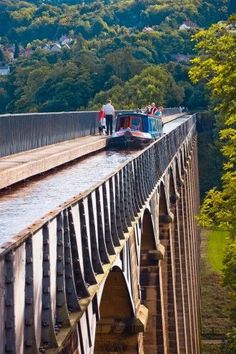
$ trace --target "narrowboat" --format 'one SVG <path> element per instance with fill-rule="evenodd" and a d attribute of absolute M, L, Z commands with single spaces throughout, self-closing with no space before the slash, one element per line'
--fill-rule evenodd
<path fill-rule="evenodd" d="M 150 143 L 159 137 L 163 134 L 163 125 L 162 120 L 160 116 L 145 113 L 137 112 L 130 113 L 122 113 L 118 114 L 116 118 L 115 131 L 110 137 L 108 142 L 108 146 L 113 147 L 122 147 L 126 148 L 129 147 L 136 148 L 140 148 Z"/>

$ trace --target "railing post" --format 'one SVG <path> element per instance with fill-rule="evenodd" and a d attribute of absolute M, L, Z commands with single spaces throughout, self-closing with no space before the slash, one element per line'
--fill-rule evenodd
<path fill-rule="evenodd" d="M 73 211 L 69 210 L 69 230 L 70 238 L 71 250 L 73 269 L 73 274 L 76 288 L 77 296 L 80 298 L 85 298 L 89 296 L 89 294 L 85 280 L 82 272 L 81 265 L 81 261 L 79 258 L 78 247 L 76 238 L 75 227 L 74 225 L 72 212 Z"/>
<path fill-rule="evenodd" d="M 115 184 L 115 182 L 112 177 L 111 179 L 110 177 L 109 182 L 110 200 L 110 215 L 111 231 L 112 239 L 115 246 L 120 246 L 120 243 L 118 233 L 116 220 L 115 203 L 115 194 L 113 181 Z"/>
<path fill-rule="evenodd" d="M 65 209 L 63 213 L 64 219 L 64 247 L 65 269 L 65 274 L 66 294 L 68 310 L 72 312 L 75 312 L 80 311 L 80 308 L 77 295 L 75 281 L 73 273 L 73 265 L 70 235 L 69 218 L 68 213 L 71 213 L 71 210 L 70 210 Z"/>
<path fill-rule="evenodd" d="M 54 320 L 52 310 L 51 287 L 51 283 L 50 260 L 50 250 L 49 243 L 50 245 L 49 235 L 48 224 L 43 225 L 43 275 L 42 292 L 43 290 L 42 299 L 42 316 L 41 339 L 41 348 L 50 348 L 57 347 L 57 342 L 56 335 L 54 327 Z"/>
<path fill-rule="evenodd" d="M 5 340 L 5 353 L 15 353 L 16 348 L 14 347 L 16 346 L 15 339 L 16 341 L 15 332 L 15 325 L 14 306 L 15 308 L 14 299 L 14 271 L 13 269 L 14 255 L 13 251 L 12 251 L 5 255 L 5 316 L 4 320 L 5 326 Z"/>
<path fill-rule="evenodd" d="M 107 247 L 105 242 L 105 238 L 104 234 L 102 217 L 101 202 L 101 201 L 99 189 L 98 187 L 95 192 L 96 194 L 96 200 L 97 218 L 98 236 L 98 240 L 99 250 L 100 256 L 102 263 L 109 263 L 109 257 Z"/>
<path fill-rule="evenodd" d="M 88 197 L 88 203 L 89 219 L 90 239 L 91 253 L 93 267 L 94 271 L 98 274 L 102 274 L 103 272 L 102 263 L 100 258 L 96 236 L 95 221 L 94 217 L 94 213 L 92 199 L 91 193 Z"/>
<path fill-rule="evenodd" d="M 89 251 L 88 236 L 86 223 L 85 216 L 84 203 L 83 201 L 79 203 L 80 227 L 81 227 L 81 237 L 83 252 L 83 258 L 84 276 L 86 283 L 90 285 L 93 285 L 97 283 L 92 265 L 91 260 L 91 256 Z"/>
<path fill-rule="evenodd" d="M 64 247 L 64 238 L 65 234 L 63 213 L 59 213 L 57 217 L 57 249 L 56 282 L 56 311 L 55 328 L 56 332 L 60 330 L 61 327 L 70 327 L 70 322 L 68 310 L 67 305 L 66 293 L 65 284 L 65 270 Z"/>
<path fill-rule="evenodd" d="M 119 179 L 120 177 L 119 173 L 118 172 L 115 176 L 115 192 L 116 210 L 116 219 L 118 235 L 119 239 L 124 239 L 123 226 L 123 222 L 121 218 L 121 196 Z"/>

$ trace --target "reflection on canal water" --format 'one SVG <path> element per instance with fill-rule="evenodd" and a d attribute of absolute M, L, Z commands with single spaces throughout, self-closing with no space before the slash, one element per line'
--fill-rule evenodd
<path fill-rule="evenodd" d="M 74 196 L 82 192 L 96 184 L 103 181 L 106 176 L 107 176 L 124 163 L 129 161 L 138 152 L 126 151 L 104 151 L 95 155 L 76 162 L 49 174 L 24 182 L 17 186 L 2 192 L 0 196 L 0 244 L 6 241 L 11 237 L 15 235 L 27 227 L 47 213 Z"/>

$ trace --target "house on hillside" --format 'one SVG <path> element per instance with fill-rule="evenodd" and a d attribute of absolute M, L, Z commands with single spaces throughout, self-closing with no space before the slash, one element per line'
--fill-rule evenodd
<path fill-rule="evenodd" d="M 184 22 L 180 25 L 179 30 L 187 30 L 199 27 L 197 25 L 197 24 L 189 20 Z"/>
<path fill-rule="evenodd" d="M 63 49 L 71 49 L 69 45 L 67 43 L 63 45 Z"/>
<path fill-rule="evenodd" d="M 146 33 L 150 33 L 154 32 L 154 29 L 150 27 L 144 27 L 142 31 Z"/>
<path fill-rule="evenodd" d="M 229 23 L 231 24 L 227 25 L 226 30 L 227 28 L 227 31 L 232 33 L 235 34 L 236 32 L 236 23 Z"/>
<path fill-rule="evenodd" d="M 49 43 L 46 43 L 43 48 L 44 50 L 49 51 L 51 50 L 51 47 Z"/>
<path fill-rule="evenodd" d="M 58 43 L 54 43 L 52 47 L 51 48 L 51 52 L 60 52 L 62 49 L 61 45 Z"/>
<path fill-rule="evenodd" d="M 1 76 L 8 75 L 10 73 L 10 69 L 9 65 L 0 65 L 0 74 Z"/>
<path fill-rule="evenodd" d="M 59 42 L 62 46 L 67 45 L 65 44 L 69 45 L 73 40 L 72 38 L 68 37 L 65 35 L 64 35 L 60 37 Z"/>

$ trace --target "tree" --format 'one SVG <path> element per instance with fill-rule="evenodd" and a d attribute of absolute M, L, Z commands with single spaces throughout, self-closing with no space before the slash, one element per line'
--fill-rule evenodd
<path fill-rule="evenodd" d="M 132 50 L 130 47 L 128 47 L 124 49 L 119 49 L 111 53 L 106 56 L 106 66 L 110 66 L 112 73 L 124 81 L 128 80 L 133 76 L 141 71 L 144 66 L 142 62 L 139 60 L 135 59 L 133 55 Z"/>
<path fill-rule="evenodd" d="M 225 159 L 224 169 L 224 173 L 222 177 L 222 189 L 218 190 L 214 189 L 208 192 L 208 196 L 203 204 L 200 220 L 205 225 L 214 225 L 228 229 L 231 233 L 232 237 L 236 237 L 236 174 L 235 170 L 236 166 L 236 131 L 235 127 L 236 119 L 236 88 L 234 84 L 235 80 L 236 64 L 236 44 L 234 32 L 231 32 L 230 28 L 231 22 L 226 23 L 221 23 L 214 25 L 209 29 L 198 33 L 194 37 L 197 42 L 196 47 L 201 55 L 193 60 L 193 66 L 190 72 L 190 76 L 193 82 L 204 81 L 210 90 L 212 103 L 217 114 L 219 123 L 224 128 L 220 131 L 219 136 L 222 143 L 221 151 Z"/>
<path fill-rule="evenodd" d="M 224 260 L 224 281 L 231 293 L 236 306 L 236 88 L 235 84 L 236 76 L 236 53 L 235 20 L 233 17 L 227 22 L 221 22 L 212 26 L 207 30 L 201 31 L 194 37 L 197 43 L 195 48 L 198 50 L 199 56 L 193 60 L 193 66 L 190 72 L 191 79 L 195 82 L 203 81 L 208 87 L 211 93 L 211 100 L 217 114 L 218 123 L 221 128 L 219 135 L 221 143 L 221 151 L 225 160 L 223 168 L 224 170 L 221 180 L 222 184 L 220 189 L 214 188 L 209 191 L 202 205 L 199 220 L 200 225 L 210 227 L 216 227 L 228 230 L 230 237 Z M 227 353 L 236 353 L 235 328 L 229 336 L 230 339 Z"/>
<path fill-rule="evenodd" d="M 94 100 L 91 104 L 92 107 L 97 107 L 104 103 L 104 100 L 110 96 L 116 108 L 123 109 L 143 107 L 152 102 L 154 102 L 159 105 L 164 105 L 169 107 L 173 105 L 179 105 L 183 99 L 183 91 L 180 86 L 178 86 L 171 75 L 161 66 L 155 66 L 153 65 L 142 70 L 142 72 L 132 77 L 129 81 L 120 83 L 115 86 L 106 92 L 101 92 L 95 96 Z"/>

